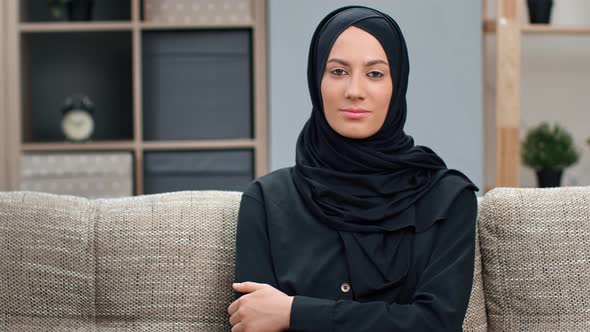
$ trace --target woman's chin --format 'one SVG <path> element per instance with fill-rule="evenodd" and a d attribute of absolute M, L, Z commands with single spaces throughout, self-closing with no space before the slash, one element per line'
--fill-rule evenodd
<path fill-rule="evenodd" d="M 357 124 L 351 125 L 342 126 L 335 131 L 342 136 L 353 139 L 364 139 L 369 137 L 373 135 L 374 131 L 361 124 Z"/>

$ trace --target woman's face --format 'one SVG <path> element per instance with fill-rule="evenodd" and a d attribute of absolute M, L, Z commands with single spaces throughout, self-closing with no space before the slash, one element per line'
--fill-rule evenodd
<path fill-rule="evenodd" d="M 393 91 L 393 84 L 386 54 L 378 40 L 367 32 L 359 28 L 352 26 L 342 32 L 336 40 L 329 54 L 321 84 L 321 92 L 325 116 L 329 124 L 337 133 L 348 138 L 361 139 L 370 137 L 380 129 L 385 121 Z"/>

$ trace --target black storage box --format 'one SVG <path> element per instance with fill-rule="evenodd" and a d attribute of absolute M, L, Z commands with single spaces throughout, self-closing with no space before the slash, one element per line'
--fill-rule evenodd
<path fill-rule="evenodd" d="M 200 31 L 144 32 L 143 39 L 143 135 L 145 140 L 183 140 L 252 138 L 252 94 L 251 35 L 249 30 L 204 30 Z"/>
<path fill-rule="evenodd" d="M 253 155 L 251 150 L 240 150 L 212 151 L 200 151 L 146 152 L 144 156 L 144 193 L 148 194 L 187 190 L 220 190 L 243 191 L 254 178 L 253 165 Z"/>

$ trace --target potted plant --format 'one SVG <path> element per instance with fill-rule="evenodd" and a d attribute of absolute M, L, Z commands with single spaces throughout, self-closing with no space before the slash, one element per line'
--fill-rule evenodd
<path fill-rule="evenodd" d="M 553 0 L 527 0 L 527 4 L 529 16 L 530 23 L 537 24 L 548 24 L 550 21 L 553 4 Z"/>
<path fill-rule="evenodd" d="M 536 127 L 529 129 L 522 144 L 521 153 L 521 157 L 524 164 L 536 171 L 539 187 L 556 187 L 560 186 L 562 173 L 564 169 L 576 163 L 579 158 L 579 154 L 575 147 L 573 139 L 570 133 L 557 124 L 552 127 L 548 124 L 544 122 Z"/>
<path fill-rule="evenodd" d="M 92 14 L 93 10 L 94 2 L 93 0 L 48 0 L 48 5 L 52 15 L 54 19 L 59 19 L 63 18 L 65 11 L 66 15 L 66 19 L 70 21 L 87 21 L 92 20 Z"/>

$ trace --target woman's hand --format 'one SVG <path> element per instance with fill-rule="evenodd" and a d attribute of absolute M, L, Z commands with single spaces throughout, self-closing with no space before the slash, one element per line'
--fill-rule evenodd
<path fill-rule="evenodd" d="M 293 297 L 288 296 L 270 285 L 251 282 L 233 283 L 233 289 L 238 292 L 245 294 L 228 307 L 228 312 L 230 316 L 231 332 L 273 332 L 282 331 L 288 329 L 290 325 L 290 320 L 291 308 Z"/>

